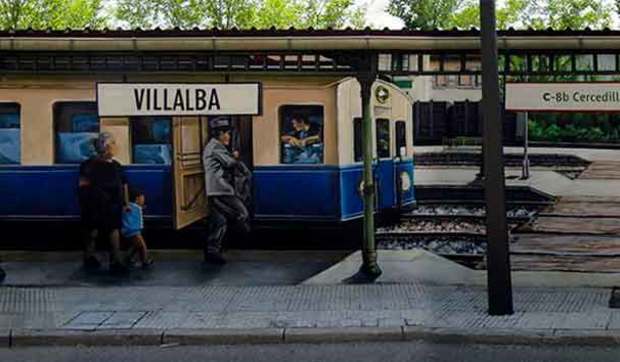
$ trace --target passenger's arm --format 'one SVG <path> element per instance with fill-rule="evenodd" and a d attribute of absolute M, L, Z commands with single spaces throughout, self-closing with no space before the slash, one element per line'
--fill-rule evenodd
<path fill-rule="evenodd" d="M 125 211 L 129 212 L 131 210 L 129 206 L 129 194 L 128 185 L 127 183 L 123 183 L 123 196 Z"/>
<path fill-rule="evenodd" d="M 90 186 L 91 182 L 89 177 L 87 176 L 85 164 L 81 164 L 83 165 L 80 165 L 78 182 L 78 186 L 80 189 L 85 187 Z"/>
<path fill-rule="evenodd" d="M 213 156 L 226 168 L 230 168 L 236 165 L 238 161 L 232 156 L 229 152 L 220 150 L 217 150 L 213 152 Z"/>
<path fill-rule="evenodd" d="M 282 135 L 281 138 L 282 142 L 293 145 L 295 145 L 298 143 L 298 139 L 296 137 L 289 135 Z"/>
<path fill-rule="evenodd" d="M 78 182 L 78 187 L 81 188 L 86 187 L 90 185 L 90 180 L 86 177 L 80 174 Z"/>
<path fill-rule="evenodd" d="M 310 145 L 316 143 L 320 143 L 320 136 L 316 135 L 315 136 L 311 136 L 306 138 L 302 141 L 304 145 L 305 146 Z"/>

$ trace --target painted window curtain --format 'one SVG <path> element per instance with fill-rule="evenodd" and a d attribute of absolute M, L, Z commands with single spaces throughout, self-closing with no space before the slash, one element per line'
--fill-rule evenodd
<path fill-rule="evenodd" d="M 172 162 L 172 157 L 171 132 L 172 122 L 170 117 L 132 117 L 130 121 L 133 158 L 133 164 L 149 164 L 170 165 Z"/>
<path fill-rule="evenodd" d="M 79 163 L 91 157 L 95 154 L 94 142 L 98 136 L 100 127 L 97 112 L 97 107 L 95 102 L 58 102 L 54 104 L 53 112 L 55 135 L 55 163 L 60 164 L 74 164 Z"/>

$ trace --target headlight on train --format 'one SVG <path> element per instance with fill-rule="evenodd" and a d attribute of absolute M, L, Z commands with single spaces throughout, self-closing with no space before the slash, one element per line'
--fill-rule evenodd
<path fill-rule="evenodd" d="M 408 172 L 404 171 L 400 173 L 401 185 L 401 191 L 406 192 L 410 190 L 412 186 L 411 178 Z"/>

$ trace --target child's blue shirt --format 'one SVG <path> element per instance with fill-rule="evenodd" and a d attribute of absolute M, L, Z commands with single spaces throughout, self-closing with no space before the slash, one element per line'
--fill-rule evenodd
<path fill-rule="evenodd" d="M 121 232 L 124 237 L 132 237 L 140 234 L 143 227 L 143 221 L 142 208 L 139 204 L 133 203 L 129 203 L 129 211 L 123 211 L 122 224 Z"/>

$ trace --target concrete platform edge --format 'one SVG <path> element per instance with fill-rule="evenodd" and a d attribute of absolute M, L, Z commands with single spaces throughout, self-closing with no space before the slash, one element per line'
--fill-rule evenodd
<path fill-rule="evenodd" d="M 620 330 L 593 330 L 485 329 L 465 329 L 416 326 L 388 327 L 305 328 L 222 329 L 167 329 L 103 330 L 89 331 L 58 329 L 43 330 L 27 329 L 0 330 L 0 348 L 12 348 L 42 346 L 121 346 L 133 345 L 137 346 L 152 345 L 166 346 L 189 345 L 269 344 L 274 343 L 336 343 L 359 342 L 400 341 L 418 340 L 439 343 L 500 344 L 532 345 L 541 344 L 599 346 L 620 346 Z"/>

